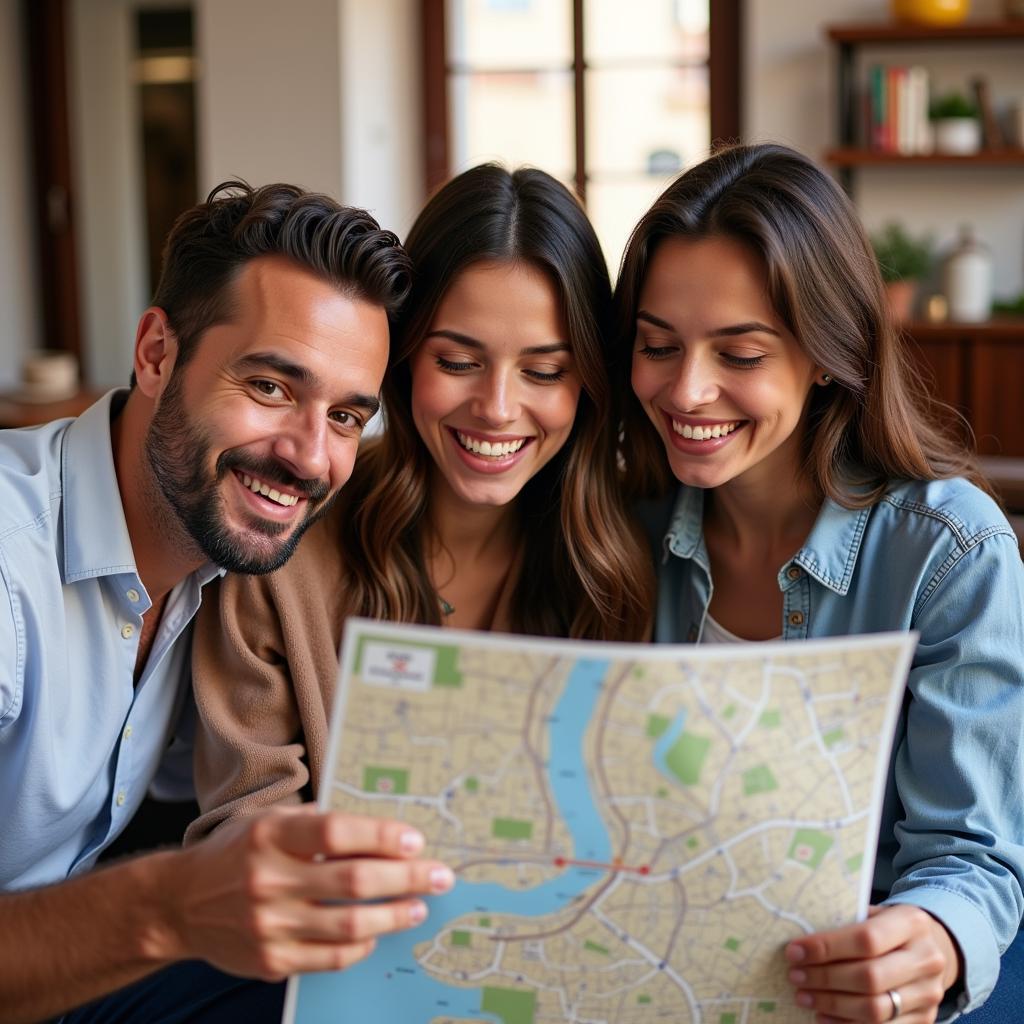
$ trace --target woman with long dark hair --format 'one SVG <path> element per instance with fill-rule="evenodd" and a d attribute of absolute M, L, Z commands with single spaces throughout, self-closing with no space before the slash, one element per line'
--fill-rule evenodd
<path fill-rule="evenodd" d="M 611 289 L 599 243 L 582 209 L 566 188 L 543 171 L 482 165 L 455 177 L 427 203 L 405 242 L 414 267 L 414 287 L 399 323 L 383 396 L 387 423 L 382 436 L 369 440 L 335 508 L 314 527 L 285 568 L 262 578 L 227 577 L 197 626 L 194 662 L 195 690 L 201 721 L 197 750 L 197 786 L 203 815 L 189 830 L 193 840 L 226 819 L 318 787 L 343 622 L 347 616 L 606 640 L 639 640 L 648 636 L 654 586 L 649 560 L 625 510 L 615 443 L 619 414 L 608 376 Z"/>
<path fill-rule="evenodd" d="M 655 498 L 650 518 L 662 560 L 655 639 L 706 643 L 823 637 L 891 630 L 917 630 L 920 638 L 895 739 L 874 877 L 874 908 L 866 921 L 833 932 L 797 937 L 784 950 L 797 1004 L 815 1010 L 817 1021 L 934 1021 L 980 1006 L 993 990 L 1003 951 L 1015 940 L 1024 907 L 1024 814 L 1020 797 L 1024 712 L 1024 576 L 1017 541 L 965 448 L 946 428 L 950 413 L 935 404 L 917 378 L 887 307 L 877 266 L 853 207 L 831 179 L 808 159 L 782 146 L 760 145 L 724 150 L 676 179 L 641 220 L 629 240 L 617 291 L 618 363 L 623 381 L 631 374 L 622 451 L 633 488 Z M 1018 1012 L 986 1006 L 974 1020 L 1013 1020 Z"/>

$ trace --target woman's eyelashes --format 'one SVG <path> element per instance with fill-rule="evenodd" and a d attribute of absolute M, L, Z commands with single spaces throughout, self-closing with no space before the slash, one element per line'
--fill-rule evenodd
<path fill-rule="evenodd" d="M 733 354 L 726 352 L 721 353 L 724 360 L 730 364 L 738 368 L 752 368 L 761 364 L 765 358 L 763 354 L 752 356 L 742 356 Z"/>
<path fill-rule="evenodd" d="M 523 367 L 521 373 L 535 383 L 556 383 L 560 381 L 567 375 L 568 371 L 566 367 L 552 364 L 541 367 Z M 436 365 L 446 372 L 459 374 L 467 372 L 480 366 L 479 362 L 470 360 L 450 359 L 439 354 L 435 356 Z"/>
<path fill-rule="evenodd" d="M 642 356 L 650 360 L 668 359 L 681 351 L 680 346 L 676 345 L 653 345 L 649 342 L 638 338 L 637 347 L 637 352 Z M 723 351 L 718 354 L 729 366 L 740 369 L 749 369 L 754 368 L 762 364 L 765 358 L 764 354 L 746 356 Z"/>
<path fill-rule="evenodd" d="M 446 371 L 455 373 L 464 372 L 472 369 L 479 364 L 472 361 L 467 361 L 451 360 L 437 354 L 436 359 L 437 366 Z"/>

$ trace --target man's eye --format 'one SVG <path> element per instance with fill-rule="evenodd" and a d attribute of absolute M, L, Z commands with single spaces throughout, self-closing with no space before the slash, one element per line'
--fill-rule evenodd
<path fill-rule="evenodd" d="M 339 425 L 345 427 L 355 427 L 362 428 L 364 424 L 360 418 L 352 413 L 342 410 L 338 410 L 331 413 L 332 420 Z"/>
<path fill-rule="evenodd" d="M 284 393 L 278 383 L 268 380 L 258 379 L 251 382 L 252 386 L 262 394 L 271 397 L 278 397 Z"/>

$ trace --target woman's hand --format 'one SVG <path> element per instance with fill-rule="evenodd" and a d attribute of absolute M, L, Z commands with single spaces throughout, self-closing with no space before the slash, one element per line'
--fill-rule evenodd
<path fill-rule="evenodd" d="M 867 921 L 826 932 L 815 933 L 789 943 L 784 951 L 789 966 L 788 978 L 796 989 L 795 1003 L 815 1011 L 817 1024 L 839 1024 L 843 1022 L 881 1022 L 895 1019 L 896 1003 L 888 993 L 896 991 L 900 1008 L 898 1018 L 902 1024 L 933 1024 L 946 990 L 957 980 L 960 970 L 958 950 L 946 928 L 927 912 L 906 904 L 870 908 Z"/>

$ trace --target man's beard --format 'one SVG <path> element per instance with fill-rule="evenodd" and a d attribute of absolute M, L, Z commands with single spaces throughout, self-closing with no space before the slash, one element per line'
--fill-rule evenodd
<path fill-rule="evenodd" d="M 181 372 L 176 370 L 150 423 L 145 445 L 148 462 L 160 491 L 183 529 L 209 560 L 228 571 L 256 575 L 268 573 L 281 567 L 292 555 L 304 531 L 326 512 L 334 498 L 323 480 L 303 480 L 292 475 L 272 457 L 248 455 L 242 448 L 222 451 L 211 474 L 207 469 L 211 447 L 207 433 L 189 419 L 184 406 Z M 296 525 L 261 519 L 254 514 L 245 533 L 227 529 L 219 483 L 234 470 L 268 483 L 279 485 L 308 499 L 307 515 Z M 287 533 L 275 546 L 270 541 Z"/>

